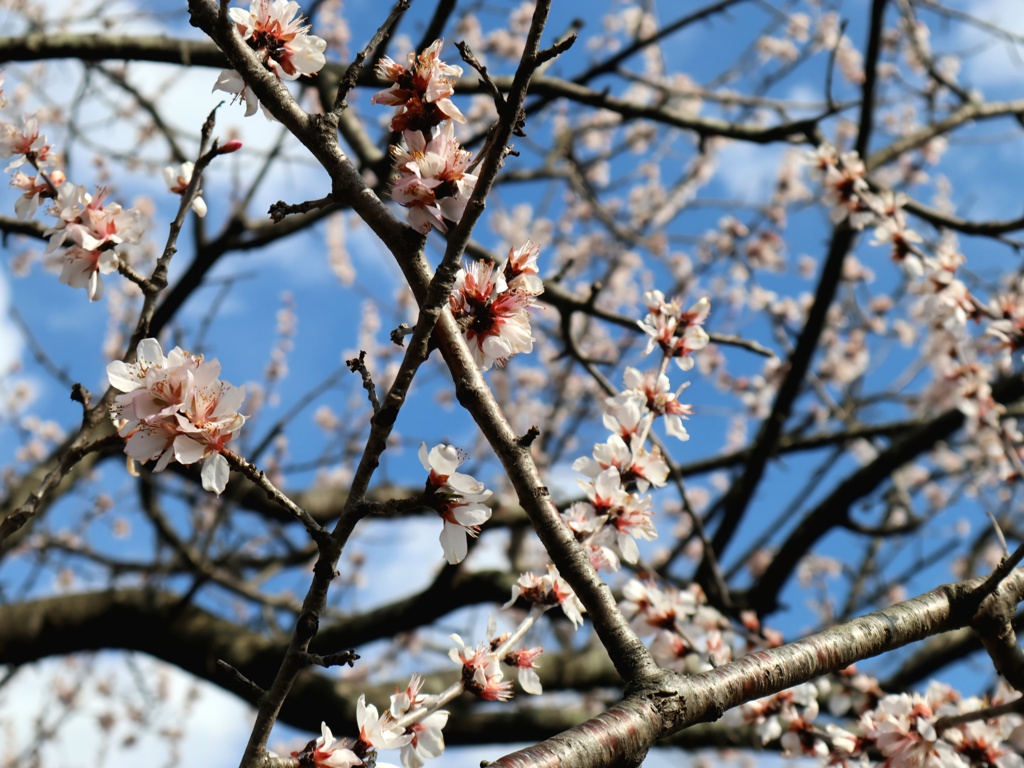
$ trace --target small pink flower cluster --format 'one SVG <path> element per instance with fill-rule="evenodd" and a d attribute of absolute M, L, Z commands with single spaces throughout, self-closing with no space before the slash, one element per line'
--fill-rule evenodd
<path fill-rule="evenodd" d="M 104 287 L 101 275 L 116 271 L 121 261 L 118 247 L 139 242 L 143 233 L 142 214 L 134 209 L 125 209 L 117 203 L 106 203 L 107 191 L 101 188 L 93 197 L 85 188 L 67 181 L 56 154 L 40 131 L 38 120 L 35 116 L 23 116 L 20 127 L 0 120 L 0 157 L 11 158 L 5 170 L 9 171 L 28 166 L 37 171 L 34 176 L 17 169 L 9 184 L 23 192 L 14 205 L 17 217 L 23 221 L 33 217 L 44 200 L 53 201 L 47 211 L 58 221 L 43 234 L 50 238 L 46 253 L 53 253 L 70 241 L 69 245 L 60 256 L 62 268 L 60 281 L 72 287 L 85 289 L 91 302 L 102 298 Z M 0 109 L 7 104 L 3 98 Z"/>
<path fill-rule="evenodd" d="M 439 539 L 447 561 L 451 564 L 457 564 L 465 558 L 468 552 L 467 536 L 476 537 L 482 524 L 491 518 L 491 511 L 484 503 L 491 495 L 491 491 L 485 489 L 484 484 L 465 474 L 455 471 L 463 460 L 457 449 L 449 445 L 438 445 L 428 451 L 425 441 L 419 450 L 419 458 L 425 470 L 429 471 L 423 503 L 438 512 L 445 524 Z"/>
<path fill-rule="evenodd" d="M 203 488 L 218 494 L 224 491 L 229 475 L 229 465 L 221 453 L 246 420 L 238 411 L 244 397 L 244 389 L 219 380 L 220 366 L 217 360 L 206 361 L 176 347 L 165 357 L 157 339 L 144 339 L 138 345 L 136 363 L 113 361 L 106 367 L 110 385 L 124 394 L 117 395 L 111 414 L 122 437 L 126 438 L 125 453 L 140 463 L 156 460 L 155 471 L 161 471 L 174 459 L 185 466 L 203 460 L 202 477 Z"/>
<path fill-rule="evenodd" d="M 50 238 L 46 251 L 50 253 L 63 246 L 68 239 L 73 243 L 64 252 L 61 282 L 75 288 L 86 288 L 90 301 L 95 301 L 102 297 L 104 287 L 100 275 L 116 271 L 120 262 L 119 255 L 115 249 L 122 244 L 139 243 L 144 232 L 141 213 L 135 209 L 126 210 L 117 203 L 107 203 L 107 189 L 100 189 L 94 197 L 81 186 L 66 181 L 58 190 L 51 212 L 59 221 L 44 234 Z"/>
<path fill-rule="evenodd" d="M 454 92 L 451 78 L 463 75 L 461 67 L 444 63 L 438 58 L 443 40 L 437 40 L 418 55 L 410 51 L 404 67 L 385 55 L 378 64 L 377 71 L 380 77 L 394 84 L 388 89 L 372 96 L 371 103 L 398 107 L 390 125 L 391 130 L 397 132 L 410 131 L 428 133 L 436 126 L 448 120 L 464 123 L 466 119 L 450 98 Z"/>
<path fill-rule="evenodd" d="M 883 765 L 889 768 L 968 768 L 977 764 L 1002 768 L 1024 768 L 1024 759 L 1015 748 L 1023 721 L 1016 711 L 984 716 L 984 709 L 1006 703 L 1008 696 L 1003 688 L 989 701 L 960 695 L 947 686 L 933 682 L 924 693 L 882 695 L 876 681 L 858 674 L 859 704 L 852 713 L 860 716 L 858 725 L 851 731 L 829 723 L 823 728 L 815 722 L 819 714 L 818 701 L 828 700 L 831 713 L 838 716 L 849 710 L 849 700 L 844 687 L 824 678 L 743 705 L 727 713 L 722 723 L 734 726 L 753 725 L 765 744 L 779 739 L 785 757 L 816 757 L 825 765 Z M 940 730 L 935 727 L 942 720 L 947 725 Z"/>
<path fill-rule="evenodd" d="M 737 634 L 731 629 L 729 620 L 706 602 L 706 597 L 698 585 L 692 585 L 684 591 L 668 585 L 660 587 L 652 581 L 642 581 L 633 578 L 623 588 L 623 598 L 620 608 L 638 635 L 643 638 L 653 636 L 650 648 L 655 659 L 663 667 L 685 673 L 698 673 L 732 660 Z"/>
<path fill-rule="evenodd" d="M 231 8 L 228 13 L 242 39 L 246 42 L 266 68 L 281 81 L 292 81 L 302 76 L 316 74 L 325 64 L 326 40 L 309 34 L 310 26 L 303 24 L 304 17 L 299 14 L 299 3 L 283 0 L 252 0 L 249 11 L 239 8 Z M 266 118 L 273 118 L 238 73 L 232 70 L 222 70 L 212 90 L 219 90 L 232 94 L 246 102 L 246 117 L 255 114 L 257 107 L 262 107 Z"/>
<path fill-rule="evenodd" d="M 710 303 L 707 298 L 702 298 L 685 313 L 682 309 L 682 305 L 676 298 L 667 303 L 661 291 L 654 290 L 645 292 L 644 299 L 648 312 L 644 320 L 637 324 L 650 337 L 644 354 L 649 354 L 657 344 L 666 356 L 673 358 L 682 371 L 689 371 L 693 366 L 693 359 L 691 353 L 705 348 L 709 342 L 709 338 L 702 326 L 710 311 Z"/>
<path fill-rule="evenodd" d="M 444 233 L 448 228 L 447 222 L 460 222 L 478 178 L 468 171 L 472 155 L 462 148 L 455 137 L 453 122 L 465 122 L 465 118 L 450 99 L 453 92 L 451 77 L 461 75 L 461 68 L 443 63 L 438 56 L 443 41 L 437 40 L 418 56 L 411 52 L 404 67 L 385 56 L 378 66 L 378 74 L 394 85 L 372 96 L 372 103 L 398 106 L 390 129 L 403 132 L 404 146 L 392 146 L 392 152 L 398 174 L 392 189 L 392 200 L 410 209 L 407 222 L 424 235 L 433 227 Z"/>
<path fill-rule="evenodd" d="M 498 270 L 494 264 L 481 260 L 459 270 L 449 302 L 450 311 L 464 329 L 464 334 L 475 361 L 481 370 L 487 370 L 496 362 L 500 367 L 514 354 L 532 352 L 533 340 L 528 310 L 535 305 L 535 297 L 543 292 L 543 281 L 539 278 L 536 264 L 539 248 L 529 240 L 521 248 L 510 251 L 504 269 Z"/>

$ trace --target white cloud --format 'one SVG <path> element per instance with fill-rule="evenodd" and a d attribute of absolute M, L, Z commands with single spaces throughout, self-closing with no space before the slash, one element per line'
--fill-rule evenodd
<path fill-rule="evenodd" d="M 970 24 L 964 23 L 958 25 L 952 41 L 954 50 L 966 50 L 972 53 L 964 62 L 964 81 L 972 86 L 991 88 L 1018 84 L 1024 76 L 1024 46 L 1016 46 Z M 972 0 L 964 9 L 968 14 L 1018 35 L 1024 35 L 1024 16 L 1021 12 L 1020 0 Z"/>
<path fill-rule="evenodd" d="M 0 270 L 0 376 L 8 371 L 20 361 L 22 355 L 24 340 L 20 331 L 10 318 L 11 297 L 10 286 L 6 275 Z"/>
<path fill-rule="evenodd" d="M 139 765 L 169 765 L 168 741 L 156 735 L 162 731 L 179 730 L 186 737 L 180 741 L 177 765 L 235 766 L 244 748 L 252 722 L 251 709 L 239 699 L 214 686 L 148 656 L 112 652 L 89 656 L 49 659 L 20 668 L 0 691 L 0 720 L 6 725 L 0 732 L 0 753 L 7 757 L 22 755 L 33 748 L 38 724 L 55 729 L 39 747 L 41 764 L 75 768 L 101 764 L 106 768 L 134 768 Z M 75 693 L 74 705 L 67 709 L 60 703 L 62 694 Z M 113 715 L 113 724 L 107 732 L 100 727 L 101 717 Z M 136 723 L 128 711 L 135 711 L 142 721 Z M 97 757 L 104 754 L 106 759 L 98 764 Z"/>
<path fill-rule="evenodd" d="M 780 145 L 772 145 L 764 146 L 747 142 L 732 142 L 723 147 L 717 154 L 716 165 L 718 172 L 716 179 L 725 186 L 729 195 L 740 200 L 763 199 L 774 184 L 787 147 Z"/>

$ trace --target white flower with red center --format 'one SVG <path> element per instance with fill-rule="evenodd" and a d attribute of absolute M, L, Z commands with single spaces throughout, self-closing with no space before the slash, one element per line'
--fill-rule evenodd
<path fill-rule="evenodd" d="M 46 141 L 46 137 L 39 134 L 38 120 L 33 116 L 23 116 L 21 129 L 9 123 L 0 123 L 0 157 L 9 157 L 13 158 L 5 169 L 7 171 L 17 168 L 27 162 L 37 169 L 41 169 L 49 164 L 51 147 Z"/>
<path fill-rule="evenodd" d="M 466 340 L 475 361 L 481 370 L 487 370 L 495 363 L 504 364 L 512 355 L 532 352 L 533 340 L 528 310 L 536 304 L 534 294 L 519 291 L 506 285 L 503 273 L 496 270 L 494 265 L 488 262 L 478 261 L 458 271 L 449 304 L 453 315 L 463 328 Z"/>
<path fill-rule="evenodd" d="M 15 211 L 18 218 L 22 220 L 30 219 L 34 215 L 42 200 L 56 198 L 58 189 L 66 180 L 65 174 L 58 169 L 50 171 L 48 180 L 41 171 L 34 178 L 20 171 L 16 172 L 12 178 L 10 186 L 19 189 L 24 193 L 15 201 Z"/>
<path fill-rule="evenodd" d="M 466 690 L 486 700 L 495 701 L 507 701 L 513 696 L 512 683 L 504 680 L 498 658 L 487 643 L 481 643 L 474 649 L 469 649 L 458 634 L 453 634 L 449 636 L 458 646 L 449 650 L 450 659 L 463 667 L 462 680 Z"/>
<path fill-rule="evenodd" d="M 362 760 L 350 749 L 346 745 L 345 741 L 336 741 L 329 727 L 323 721 L 321 726 L 322 734 L 316 741 L 311 756 L 314 765 L 320 768 L 352 768 L 363 764 Z"/>
<path fill-rule="evenodd" d="M 521 687 L 525 692 L 535 695 L 539 695 L 543 693 L 540 679 L 536 671 L 539 666 L 535 663 L 543 652 L 543 647 L 536 647 L 529 649 L 514 650 L 506 654 L 503 660 L 505 663 L 518 669 L 518 680 Z"/>
<path fill-rule="evenodd" d="M 676 300 L 666 303 L 660 291 L 648 291 L 644 297 L 649 311 L 644 320 L 637 324 L 650 337 L 644 354 L 649 354 L 658 344 L 665 355 L 674 359 L 679 367 L 685 371 L 690 370 L 694 363 L 691 353 L 706 347 L 709 342 L 708 335 L 702 326 L 710 311 L 710 303 L 707 298 L 701 298 L 688 312 L 682 312 L 680 303 Z"/>
<path fill-rule="evenodd" d="M 855 152 L 847 152 L 837 155 L 834 149 L 821 147 L 817 155 L 816 168 L 820 170 L 824 191 L 823 202 L 831 206 L 830 219 L 835 225 L 847 219 L 852 229 L 861 229 L 878 217 L 873 209 L 880 208 L 884 205 L 870 190 L 864 177 L 866 172 L 863 162 Z"/>
<path fill-rule="evenodd" d="M 195 164 L 191 162 L 184 162 L 179 167 L 168 166 L 163 169 L 162 174 L 164 181 L 170 192 L 180 195 L 185 192 L 191 182 Z M 191 205 L 192 210 L 201 218 L 207 214 L 207 206 L 201 195 L 201 189 L 196 194 Z"/>
<path fill-rule="evenodd" d="M 651 500 L 649 496 L 639 498 L 630 494 L 627 498 L 627 503 L 611 516 L 609 521 L 616 531 L 616 541 L 623 560 L 628 563 L 635 564 L 639 558 L 639 550 L 635 539 L 642 539 L 650 541 L 656 539 L 658 534 L 652 520 Z"/>
<path fill-rule="evenodd" d="M 411 736 L 410 741 L 401 748 L 401 759 L 405 768 L 421 768 L 427 759 L 433 759 L 443 754 L 445 747 L 442 731 L 448 720 L 449 712 L 442 710 L 437 710 L 415 722 L 405 730 Z M 420 675 L 414 673 L 406 689 L 392 695 L 389 713 L 397 721 L 418 707 L 426 706 L 427 698 L 420 695 L 423 679 Z"/>
<path fill-rule="evenodd" d="M 118 255 L 112 251 L 87 250 L 77 245 L 73 245 L 65 251 L 62 258 L 63 266 L 59 281 L 73 288 L 84 288 L 90 301 L 98 301 L 104 293 L 104 285 L 101 275 L 115 272 L 119 264 Z"/>
<path fill-rule="evenodd" d="M 434 759 L 442 755 L 445 749 L 445 744 L 442 731 L 448 720 L 449 712 L 444 710 L 440 710 L 430 714 L 410 727 L 412 738 L 409 743 L 401 748 L 401 758 L 404 768 L 422 768 L 427 759 Z"/>
<path fill-rule="evenodd" d="M 425 441 L 419 450 L 419 458 L 424 468 L 429 472 L 424 497 L 426 505 L 437 511 L 444 521 L 440 542 L 449 564 L 456 564 L 462 561 L 468 552 L 467 536 L 476 537 L 482 524 L 491 518 L 491 511 L 484 503 L 491 495 L 491 491 L 485 489 L 484 484 L 465 474 L 455 471 L 463 461 L 457 449 L 448 445 L 437 445 L 428 452 Z"/>
<path fill-rule="evenodd" d="M 368 747 L 373 747 L 379 750 L 384 749 L 397 749 L 403 747 L 411 741 L 412 733 L 406 733 L 403 729 L 396 727 L 396 721 L 390 711 L 385 711 L 383 715 L 379 715 L 376 707 L 371 704 L 367 704 L 363 693 L 357 701 L 357 722 L 360 732 L 360 742 Z"/>
<path fill-rule="evenodd" d="M 138 462 L 156 461 L 154 471 L 162 471 L 173 458 L 185 466 L 203 460 L 202 479 L 203 487 L 219 494 L 225 489 L 229 471 L 228 463 L 221 453 L 246 420 L 237 411 L 244 397 L 244 389 L 219 380 L 220 366 L 216 360 L 206 361 L 176 347 L 166 357 L 156 339 L 144 339 L 138 345 L 136 363 L 112 362 L 106 367 L 110 384 L 122 393 L 116 397 L 111 414 L 126 442 L 125 453 Z"/>
<path fill-rule="evenodd" d="M 662 416 L 665 421 L 666 433 L 681 440 L 688 440 L 689 436 L 681 421 L 693 413 L 692 405 L 679 402 L 678 396 L 690 383 L 685 383 L 674 393 L 670 391 L 670 380 L 666 375 L 652 372 L 642 373 L 637 368 L 627 367 L 624 373 L 624 379 L 627 389 L 606 401 L 612 409 L 626 404 L 632 396 L 638 396 L 646 400 L 646 409 L 657 416 Z"/>
<path fill-rule="evenodd" d="M 540 576 L 530 573 L 522 574 L 512 588 L 512 597 L 503 607 L 507 608 L 513 605 L 520 597 L 527 602 L 537 605 L 547 606 L 560 605 L 565 615 L 577 626 L 582 626 L 583 621 L 582 613 L 586 610 L 566 581 L 561 578 L 555 566 L 548 565 L 548 575 Z"/>
<path fill-rule="evenodd" d="M 622 439 L 631 441 L 634 436 L 638 434 L 646 433 L 654 416 L 648 409 L 645 398 L 633 392 L 627 392 L 606 400 L 606 406 L 602 419 L 604 426 Z"/>
<path fill-rule="evenodd" d="M 442 128 L 438 128 L 428 135 L 415 130 L 404 132 L 404 146 L 392 146 L 392 152 L 399 175 L 392 188 L 392 200 L 410 209 L 408 216 L 409 225 L 424 235 L 433 227 L 444 233 L 448 231 L 446 222 L 458 223 L 461 219 L 478 178 L 467 171 L 473 155 L 462 148 L 455 138 L 452 124 L 448 123 Z"/>
<path fill-rule="evenodd" d="M 239 8 L 231 8 L 228 13 L 242 39 L 252 48 L 262 64 L 279 79 L 289 81 L 318 72 L 325 64 L 326 40 L 308 33 L 311 26 L 302 23 L 305 19 L 299 13 L 299 3 L 283 0 L 252 0 L 249 11 Z M 247 106 L 246 117 L 254 114 L 259 102 L 237 71 L 222 70 L 213 89 L 233 94 L 245 100 Z M 270 114 L 264 109 L 264 113 L 270 119 Z"/>
<path fill-rule="evenodd" d="M 538 295 L 544 292 L 543 280 L 539 277 L 537 262 L 540 247 L 528 239 L 525 244 L 517 249 L 510 248 L 508 257 L 503 272 L 504 279 L 509 289 L 533 295 Z"/>
<path fill-rule="evenodd" d="M 428 132 L 435 126 L 447 120 L 463 123 L 467 120 L 450 99 L 454 92 L 451 78 L 461 76 L 461 67 L 446 64 L 438 59 L 443 40 L 437 40 L 417 56 L 412 52 L 408 54 L 405 67 L 384 55 L 376 67 L 378 75 L 394 84 L 388 89 L 374 94 L 370 103 L 399 107 L 391 123 L 391 130 Z"/>
<path fill-rule="evenodd" d="M 591 481 L 577 481 L 584 491 L 598 514 L 614 515 L 615 511 L 627 503 L 629 495 L 622 487 L 622 479 L 618 470 L 613 467 L 601 470 Z"/>

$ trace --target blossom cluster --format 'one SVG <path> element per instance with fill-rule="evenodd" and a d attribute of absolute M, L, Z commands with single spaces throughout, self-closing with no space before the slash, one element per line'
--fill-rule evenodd
<path fill-rule="evenodd" d="M 971 443 L 968 452 L 980 466 L 982 474 L 1001 481 L 1019 476 L 1017 457 L 1007 456 L 1007 444 L 1020 445 L 1021 434 L 1014 419 L 1005 419 L 1005 408 L 993 397 L 992 384 L 998 373 L 1011 370 L 1011 353 L 1018 349 L 1019 328 L 1024 327 L 1024 305 L 1020 288 L 1014 284 L 987 304 L 973 295 L 959 273 L 966 260 L 953 234 L 945 231 L 928 253 L 922 250 L 923 237 L 909 226 L 905 210 L 908 200 L 904 194 L 876 188 L 866 180 L 863 162 L 852 152 L 841 153 L 825 143 L 808 158 L 812 175 L 823 182 L 826 200 L 833 204 L 832 221 L 848 219 L 853 228 L 875 227 L 873 244 L 886 246 L 908 280 L 909 313 L 925 331 L 922 347 L 934 375 L 916 400 L 919 413 L 956 409 L 962 411 Z M 864 339 L 851 331 L 849 342 L 828 345 L 823 378 L 849 381 L 864 373 L 868 359 Z M 982 334 L 971 331 L 980 323 Z M 840 359 L 836 358 L 841 345 L 844 349 Z"/>
<path fill-rule="evenodd" d="M 217 360 L 207 361 L 175 347 L 166 357 L 157 339 L 144 339 L 138 344 L 136 362 L 113 361 L 107 365 L 109 384 L 123 394 L 117 395 L 111 413 L 120 435 L 126 439 L 125 452 L 131 459 L 143 463 L 156 460 L 154 471 L 162 471 L 173 459 L 184 465 L 203 461 L 201 476 L 204 488 L 219 494 L 225 489 L 229 474 L 229 465 L 222 453 L 246 420 L 238 411 L 244 397 L 244 387 L 235 387 L 219 379 L 220 365 Z"/>
<path fill-rule="evenodd" d="M 533 339 L 528 310 L 535 305 L 536 296 L 543 292 L 543 281 L 538 277 L 537 260 L 539 248 L 530 240 L 518 249 L 510 249 L 508 259 L 502 269 L 487 261 L 478 261 L 459 269 L 449 301 L 449 307 L 455 319 L 459 322 L 474 359 L 481 370 L 486 370 L 496 363 L 500 366 L 515 354 L 532 352 Z"/>
<path fill-rule="evenodd" d="M 1021 768 L 1024 762 L 1017 749 L 1023 719 L 1018 713 L 986 714 L 986 708 L 1006 703 L 1008 693 L 1002 688 L 989 700 L 962 696 L 947 686 L 933 682 L 924 693 L 883 695 L 876 682 L 867 676 L 841 672 L 834 681 L 824 678 L 743 705 L 727 713 L 724 721 L 734 727 L 746 725 L 754 728 L 764 744 L 778 740 L 786 757 L 816 757 L 827 765 L 868 764 L 879 756 L 889 768 L 918 768 L 925 766 L 964 768 L 976 765 Z M 830 723 L 818 726 L 820 700 L 826 702 L 831 716 L 851 714 L 860 719 L 851 730 Z"/>
<path fill-rule="evenodd" d="M 248 11 L 241 8 L 230 8 L 228 14 L 243 41 L 251 48 L 264 67 L 280 81 L 289 81 L 315 74 L 325 65 L 326 40 L 309 33 L 310 26 L 303 23 L 305 19 L 299 13 L 299 3 L 283 0 L 252 0 Z M 246 117 L 253 115 L 259 106 L 269 120 L 273 117 L 237 71 L 225 69 L 221 71 L 213 88 L 233 95 L 246 103 Z"/>
<path fill-rule="evenodd" d="M 674 360 L 681 369 L 688 370 L 693 366 L 693 353 L 707 346 L 709 338 L 702 326 L 710 310 L 708 299 L 701 299 L 686 313 L 678 300 L 667 301 L 660 291 L 649 291 L 643 296 L 649 313 L 639 325 L 650 336 L 646 351 L 662 350 L 661 370 L 644 373 L 632 367 L 625 370 L 625 390 L 605 400 L 604 425 L 612 433 L 607 440 L 594 446 L 591 457 L 579 457 L 571 466 L 589 479 L 579 481 L 587 500 L 576 501 L 563 514 L 563 519 L 583 546 L 588 548 L 592 565 L 597 569 L 619 570 L 621 560 L 634 565 L 640 560 L 637 540 L 654 540 L 657 536 L 649 488 L 662 488 L 667 482 L 669 467 L 659 449 L 647 450 L 646 445 L 654 419 L 663 418 L 667 434 L 682 440 L 690 439 L 682 420 L 690 415 L 692 408 L 678 399 L 685 384 L 673 393 L 666 371 L 668 360 Z"/>
<path fill-rule="evenodd" d="M 67 181 L 58 156 L 41 132 L 37 116 L 23 116 L 19 125 L 0 120 L 0 157 L 10 158 L 6 171 L 15 171 L 10 184 L 23 192 L 15 203 L 15 213 L 20 220 L 31 219 L 44 201 L 51 201 L 47 211 L 56 221 L 44 233 L 49 239 L 47 253 L 53 253 L 68 244 L 60 255 L 61 282 L 76 288 L 84 288 L 91 302 L 101 298 L 104 290 L 102 275 L 116 271 L 121 261 L 119 250 L 123 245 L 139 242 L 143 232 L 141 213 L 134 209 L 125 209 L 119 204 L 107 201 L 108 193 L 103 188 L 93 195 L 83 187 Z M 34 175 L 19 169 L 32 168 Z"/>
<path fill-rule="evenodd" d="M 447 233 L 448 223 L 460 222 L 478 178 L 469 171 L 472 158 L 470 153 L 462 148 L 455 136 L 453 122 L 465 122 L 465 117 L 450 99 L 454 91 L 451 77 L 463 74 L 460 67 L 443 63 L 439 57 L 442 41 L 438 39 L 420 54 L 409 53 L 405 67 L 385 56 L 377 66 L 378 74 L 393 85 L 372 97 L 372 102 L 397 107 L 390 129 L 402 133 L 403 144 L 393 146 L 391 150 L 398 176 L 393 184 L 392 199 L 409 209 L 408 223 L 419 232 L 425 235 L 432 227 Z"/>
<path fill-rule="evenodd" d="M 392 695 L 390 707 L 380 715 L 375 705 L 366 703 L 365 695 L 359 695 L 356 712 L 359 734 L 356 739 L 336 739 L 326 723 L 322 723 L 320 737 L 300 752 L 293 753 L 293 757 L 310 760 L 312 764 L 324 768 L 350 768 L 366 764 L 389 768 L 395 767 L 375 759 L 379 750 L 400 749 L 402 763 L 405 768 L 421 768 L 427 759 L 439 757 L 445 748 L 442 730 L 446 724 L 449 714 L 446 710 L 423 708 L 427 698 L 421 695 L 423 679 L 415 673 L 405 689 Z M 399 722 L 415 709 L 420 713 L 409 726 L 403 726 Z"/>
<path fill-rule="evenodd" d="M 144 216 L 138 208 L 127 208 L 110 199 L 110 189 L 100 188 L 91 194 L 86 187 L 68 181 L 59 156 L 41 132 L 37 116 L 22 116 L 19 124 L 0 120 L 0 157 L 11 159 L 4 170 L 13 172 L 10 185 L 23 193 L 14 202 L 16 216 L 21 220 L 32 219 L 43 204 L 48 202 L 46 212 L 54 220 L 43 233 L 48 239 L 46 253 L 55 254 L 61 269 L 59 281 L 74 288 L 84 288 L 90 301 L 98 301 L 104 294 L 103 275 L 115 272 L 125 261 L 125 247 L 141 242 L 144 232 Z M 166 167 L 163 176 L 170 192 L 182 194 L 191 181 L 194 164 L 187 162 L 177 167 Z M 206 203 L 197 195 L 191 206 L 198 216 L 206 215 Z M 7 105 L 4 99 L 0 109 Z"/>

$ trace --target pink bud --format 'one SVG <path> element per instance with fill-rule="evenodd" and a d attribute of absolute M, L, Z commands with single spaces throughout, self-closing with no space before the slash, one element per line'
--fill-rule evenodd
<path fill-rule="evenodd" d="M 227 142 L 218 149 L 218 154 L 227 154 L 232 153 L 242 148 L 242 142 L 236 139 Z"/>

